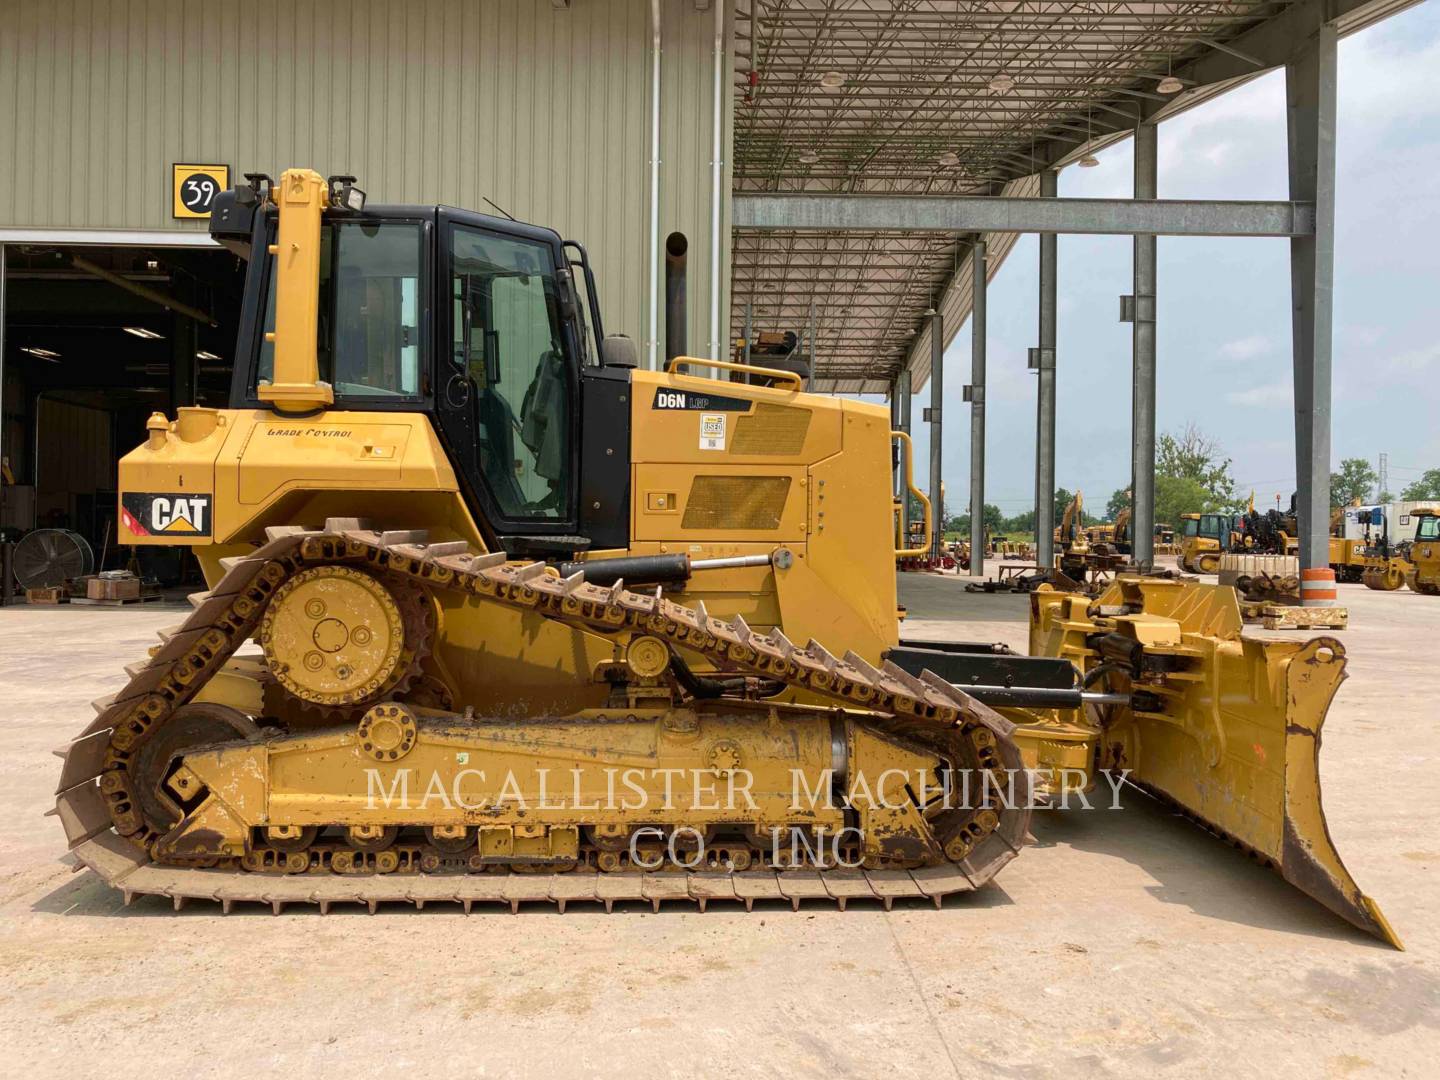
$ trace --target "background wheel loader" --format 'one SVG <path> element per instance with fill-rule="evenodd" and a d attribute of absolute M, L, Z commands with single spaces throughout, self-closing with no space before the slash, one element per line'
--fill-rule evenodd
<path fill-rule="evenodd" d="M 890 431 L 883 407 L 800 392 L 795 372 L 755 369 L 766 385 L 699 378 L 687 369 L 733 364 L 677 358 L 666 372 L 637 370 L 628 339 L 606 338 L 584 249 L 546 229 L 445 207 L 369 206 L 352 179 L 295 169 L 273 183 L 261 175 L 217 199 L 210 233 L 249 259 L 231 407 L 151 416 L 146 441 L 120 462 L 121 543 L 192 546 L 210 585 L 64 750 L 55 809 L 75 856 L 126 895 L 269 904 L 473 904 L 759 901 L 940 899 L 981 886 L 1023 848 L 1033 802 L 1093 788 L 1110 766 L 1260 857 L 1346 920 L 1399 945 L 1380 913 L 1347 873 L 1326 833 L 1315 769 L 1322 721 L 1345 666 L 1339 642 L 1244 641 L 1233 590 L 1123 577 L 1095 601 L 1042 589 L 1032 597 L 1032 657 L 991 645 L 898 641 Z"/>

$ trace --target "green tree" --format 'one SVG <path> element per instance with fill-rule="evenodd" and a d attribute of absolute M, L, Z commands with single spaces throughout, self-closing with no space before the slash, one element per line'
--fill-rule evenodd
<path fill-rule="evenodd" d="M 1065 510 L 1074 496 L 1067 488 L 1057 487 L 1054 496 L 1054 507 L 1053 511 L 1055 524 L 1059 526 Z"/>
<path fill-rule="evenodd" d="M 1433 468 L 1425 471 L 1419 479 L 1405 487 L 1401 493 L 1401 498 L 1408 501 L 1417 500 L 1440 500 L 1440 468 Z"/>
<path fill-rule="evenodd" d="M 1030 533 L 1034 531 L 1035 525 L 1035 510 L 1028 510 L 1004 520 L 1002 524 L 1002 531 L 1008 533 Z"/>
<path fill-rule="evenodd" d="M 1213 505 L 1211 494 L 1199 481 L 1190 478 L 1178 477 L 1157 473 L 1155 480 L 1155 518 L 1157 522 L 1165 522 L 1178 529 L 1182 514 L 1206 512 L 1224 508 Z"/>
<path fill-rule="evenodd" d="M 1367 460 L 1360 458 L 1342 459 L 1340 471 L 1330 475 L 1331 507 L 1345 507 L 1357 501 L 1365 501 L 1378 482 L 1378 476 Z"/>
<path fill-rule="evenodd" d="M 984 524 L 992 534 L 1002 532 L 1005 520 L 1003 513 L 997 505 L 985 503 L 983 515 Z M 968 539 L 971 525 L 971 515 L 967 512 L 950 519 L 947 529 L 958 534 L 961 539 Z"/>
<path fill-rule="evenodd" d="M 1130 507 L 1132 495 L 1130 489 L 1124 488 L 1115 490 L 1107 503 L 1104 520 L 1114 522 L 1122 510 Z"/>
<path fill-rule="evenodd" d="M 1205 510 L 1217 511 L 1235 509 L 1243 502 L 1236 494 L 1234 480 L 1231 474 L 1231 459 L 1223 456 L 1217 441 L 1204 434 L 1193 424 L 1187 424 L 1180 432 L 1162 434 L 1157 442 L 1156 456 L 1157 520 L 1171 520 L 1159 516 L 1160 501 L 1158 492 L 1160 477 L 1189 481 L 1205 492 Z"/>

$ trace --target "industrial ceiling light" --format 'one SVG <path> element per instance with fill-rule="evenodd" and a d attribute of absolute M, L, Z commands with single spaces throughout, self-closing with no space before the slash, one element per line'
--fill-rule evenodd
<path fill-rule="evenodd" d="M 201 350 L 196 353 L 197 359 L 208 361 L 217 361 L 221 359 L 221 357 L 213 353 L 206 350 Z"/>
<path fill-rule="evenodd" d="M 60 354 L 56 351 L 40 347 L 22 346 L 19 351 L 39 358 L 54 362 L 60 358 Z"/>
<path fill-rule="evenodd" d="M 1173 58 L 1167 55 L 1167 75 L 1159 81 L 1156 88 L 1159 93 L 1166 94 L 1175 94 L 1184 89 L 1183 82 L 1173 75 Z"/>
<path fill-rule="evenodd" d="M 798 161 L 803 164 L 810 165 L 817 163 L 819 160 L 819 154 L 813 150 L 806 150 L 799 154 Z"/>
<path fill-rule="evenodd" d="M 835 70 L 829 70 L 822 74 L 819 81 L 821 86 L 828 90 L 838 90 L 844 85 L 845 81 L 843 74 Z"/>
<path fill-rule="evenodd" d="M 952 167 L 958 165 L 959 161 L 958 155 L 953 151 L 946 151 L 939 156 L 937 160 L 939 165 L 946 167 Z"/>
<path fill-rule="evenodd" d="M 1006 92 L 1014 88 L 1015 82 L 1014 78 L 1005 72 L 1001 72 L 994 75 L 989 81 L 988 86 L 991 91 L 999 93 Z"/>
<path fill-rule="evenodd" d="M 153 340 L 163 339 L 163 335 L 147 328 L 134 326 L 126 326 L 122 328 L 125 332 L 142 339 Z"/>
<path fill-rule="evenodd" d="M 1096 167 L 1099 163 L 1097 158 L 1087 150 L 1085 153 L 1078 161 L 1078 165 L 1082 168 L 1091 168 Z M 1091 136 L 1090 116 L 1087 111 L 1086 124 L 1087 134 L 1086 141 L 1086 145 L 1090 144 Z"/>

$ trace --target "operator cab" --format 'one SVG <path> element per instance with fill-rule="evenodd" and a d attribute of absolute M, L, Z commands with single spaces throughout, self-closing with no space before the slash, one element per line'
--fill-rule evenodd
<path fill-rule="evenodd" d="M 1414 540 L 1420 542 L 1440 540 L 1440 513 L 1432 509 L 1422 508 L 1413 512 L 1417 519 Z"/>
<path fill-rule="evenodd" d="M 593 547 L 628 545 L 629 413 L 624 392 L 634 360 L 628 339 L 606 339 L 586 249 L 545 228 L 444 206 L 368 206 L 350 177 L 331 177 L 331 198 L 321 228 L 317 346 L 320 379 L 333 387 L 335 411 L 427 413 L 447 450 L 472 514 L 499 547 L 515 555 L 568 555 Z M 266 196 L 270 179 L 251 173 L 248 186 L 217 196 L 211 234 L 249 260 L 231 400 L 233 408 L 269 408 L 256 391 L 274 372 L 275 256 L 251 257 L 275 244 L 278 213 Z M 582 443 L 593 439 L 605 448 L 587 458 Z"/>
<path fill-rule="evenodd" d="M 1188 537 L 1200 536 L 1214 539 L 1218 541 L 1228 539 L 1230 528 L 1230 520 L 1226 515 L 1215 513 L 1206 513 L 1197 515 L 1185 515 L 1183 523 L 1184 535 Z"/>

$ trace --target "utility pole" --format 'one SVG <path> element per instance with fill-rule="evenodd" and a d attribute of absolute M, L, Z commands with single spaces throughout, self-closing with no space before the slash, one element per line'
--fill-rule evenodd
<path fill-rule="evenodd" d="M 1384 493 L 1388 492 L 1388 453 L 1380 452 L 1378 459 L 1378 488 L 1375 498 L 1376 503 L 1381 501 Z"/>

